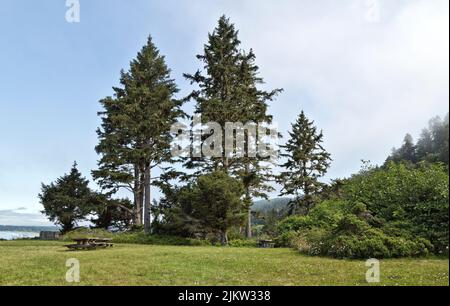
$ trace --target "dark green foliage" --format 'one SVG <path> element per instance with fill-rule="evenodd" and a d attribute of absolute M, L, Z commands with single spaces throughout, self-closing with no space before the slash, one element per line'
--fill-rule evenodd
<path fill-rule="evenodd" d="M 71 230 L 76 226 L 78 222 L 84 220 L 85 216 L 91 211 L 91 206 L 92 192 L 88 186 L 89 181 L 82 177 L 81 173 L 78 171 L 76 162 L 69 173 L 59 178 L 55 182 L 48 185 L 42 184 L 41 192 L 39 195 L 40 202 L 45 209 L 41 212 L 49 218 L 49 220 L 60 226 L 63 233 Z"/>
<path fill-rule="evenodd" d="M 109 198 L 109 196 L 101 194 L 96 194 L 92 200 L 93 204 L 91 214 L 93 214 L 97 217 L 90 219 L 95 228 L 109 229 L 110 228 L 123 231 L 131 228 L 133 220 L 133 206 L 131 202 L 127 199 L 113 199 Z"/>
<path fill-rule="evenodd" d="M 315 198 L 324 186 L 318 179 L 325 175 L 330 165 L 331 159 L 330 154 L 326 152 L 322 146 L 323 138 L 323 132 L 318 132 L 313 122 L 308 120 L 303 110 L 296 122 L 292 126 L 292 130 L 289 134 L 290 138 L 285 146 L 281 146 L 286 152 L 280 155 L 288 160 L 281 165 L 285 170 L 278 176 L 278 181 L 283 187 L 281 195 L 291 195 L 295 197 L 293 204 L 293 212 L 307 213 L 313 207 Z"/>
<path fill-rule="evenodd" d="M 228 231 L 233 226 L 238 226 L 243 224 L 245 214 L 244 209 L 245 208 L 241 199 L 244 193 L 242 183 L 223 172 L 214 172 L 211 174 L 200 176 L 195 184 L 183 190 L 180 196 L 180 202 L 183 207 L 190 207 L 186 210 L 189 211 L 187 217 L 194 220 L 199 229 L 208 233 L 219 234 L 222 244 L 228 244 Z"/>
<path fill-rule="evenodd" d="M 163 217 L 156 225 L 155 231 L 159 233 L 201 237 L 209 239 L 213 241 L 218 240 L 223 244 L 227 244 L 229 231 L 233 227 L 243 225 L 245 217 L 245 208 L 242 198 L 244 192 L 242 183 L 223 172 L 213 172 L 213 173 L 201 176 L 194 182 L 184 187 L 175 190 L 158 205 L 161 209 Z"/>

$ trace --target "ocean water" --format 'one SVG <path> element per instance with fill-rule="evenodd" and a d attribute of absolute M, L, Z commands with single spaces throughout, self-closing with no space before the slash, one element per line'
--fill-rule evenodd
<path fill-rule="evenodd" d="M 39 237 L 40 232 L 27 232 L 9 231 L 0 231 L 0 239 L 12 240 L 22 238 L 30 238 Z"/>

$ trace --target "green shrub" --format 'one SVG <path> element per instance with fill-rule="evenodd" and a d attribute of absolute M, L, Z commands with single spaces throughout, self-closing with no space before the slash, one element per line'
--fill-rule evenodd
<path fill-rule="evenodd" d="M 78 228 L 78 229 L 69 232 L 63 235 L 61 239 L 64 241 L 73 241 L 74 239 L 87 238 L 112 238 L 116 235 L 112 233 L 103 229 Z"/>
<path fill-rule="evenodd" d="M 61 239 L 65 241 L 73 241 L 74 239 L 94 237 L 97 238 L 111 238 L 113 243 L 126 244 L 138 244 L 161 245 L 188 246 L 202 246 L 211 245 L 210 241 L 197 239 L 173 236 L 153 235 L 146 235 L 143 231 L 135 232 L 128 232 L 114 233 L 101 229 L 82 228 L 66 233 Z"/>
<path fill-rule="evenodd" d="M 377 226 L 390 235 L 399 235 L 408 239 L 423 238 L 431 242 L 436 253 L 448 252 L 449 238 L 449 178 L 447 166 L 440 164 L 428 164 L 424 163 L 414 166 L 403 164 L 388 163 L 384 168 L 367 167 L 358 174 L 349 179 L 343 189 L 344 199 L 352 203 L 365 203 L 367 209 L 377 222 Z"/>
<path fill-rule="evenodd" d="M 299 232 L 295 231 L 286 231 L 279 235 L 275 238 L 275 243 L 276 247 L 287 247 L 291 248 L 291 247 L 295 248 L 295 242 L 294 240 L 299 236 Z"/>
<path fill-rule="evenodd" d="M 252 248 L 257 247 L 258 244 L 256 240 L 250 239 L 235 239 L 237 240 L 233 240 L 229 241 L 229 246 L 232 247 L 248 247 Z"/>
<path fill-rule="evenodd" d="M 357 234 L 347 232 L 331 233 L 321 241 L 317 240 L 310 240 L 312 245 L 310 249 L 319 250 L 318 254 L 326 256 L 330 256 L 336 258 L 347 258 L 352 259 L 365 258 L 376 258 L 380 259 L 385 258 L 413 257 L 426 255 L 430 253 L 432 246 L 430 242 L 422 238 L 414 240 L 409 240 L 405 238 L 388 236 L 378 229 L 369 228 Z"/>
<path fill-rule="evenodd" d="M 308 228 L 313 225 L 313 224 L 309 217 L 307 216 L 291 216 L 284 219 L 277 224 L 277 231 L 280 235 L 281 234 L 289 232 L 294 232 L 298 231 L 302 229 Z"/>
<path fill-rule="evenodd" d="M 186 238 L 174 236 L 152 235 L 145 234 L 144 232 L 127 232 L 114 235 L 113 240 L 114 243 L 135 244 L 161 245 L 186 246 L 199 246 L 212 245 L 206 240 L 202 240 L 190 238 Z"/>
<path fill-rule="evenodd" d="M 449 223 L 449 181 L 448 170 L 445 166 L 422 164 L 414 167 L 401 164 L 388 163 L 384 168 L 369 167 L 345 181 L 338 200 L 327 200 L 314 207 L 307 216 L 293 216 L 279 222 L 277 228 L 277 245 L 295 248 L 306 254 L 329 256 L 339 258 L 378 258 L 423 256 L 431 253 L 448 255 Z"/>

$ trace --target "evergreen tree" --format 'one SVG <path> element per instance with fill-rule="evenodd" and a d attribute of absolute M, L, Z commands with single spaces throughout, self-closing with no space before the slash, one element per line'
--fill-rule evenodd
<path fill-rule="evenodd" d="M 280 89 L 276 89 L 269 92 L 258 89 L 258 85 L 264 84 L 263 79 L 258 75 L 259 69 L 255 62 L 256 57 L 252 50 L 247 54 L 243 53 L 239 71 L 239 85 L 236 89 L 241 100 L 241 114 L 243 122 L 263 122 L 271 124 L 273 119 L 267 112 L 268 102 L 273 101 L 276 95 L 283 91 Z M 274 161 L 259 155 L 252 157 L 247 156 L 240 159 L 237 165 L 237 176 L 241 178 L 244 186 L 245 194 L 245 202 L 247 209 L 246 236 L 252 238 L 252 198 L 268 198 L 267 193 L 275 189 L 269 184 L 272 177 L 271 172 L 271 167 Z M 245 139 L 245 149 L 247 152 L 251 142 L 256 143 L 256 140 L 248 135 Z"/>
<path fill-rule="evenodd" d="M 165 63 L 165 58 L 159 53 L 150 36 L 147 43 L 138 54 L 136 59 L 131 62 L 129 71 L 121 73 L 121 87 L 113 87 L 115 94 L 113 98 L 109 97 L 100 101 L 105 110 L 99 113 L 102 119 L 102 126 L 98 131 L 100 142 L 96 149 L 101 156 L 99 163 L 99 169 L 93 172 L 93 176 L 97 179 L 103 188 L 115 191 L 121 188 L 125 188 L 133 192 L 135 209 L 135 224 L 142 225 L 142 213 L 144 209 L 144 220 L 146 232 L 150 230 L 151 191 L 152 179 L 152 169 L 159 167 L 164 163 L 171 161 L 170 150 L 171 135 L 170 128 L 183 113 L 180 108 L 183 102 L 174 99 L 173 97 L 178 90 L 173 79 L 170 78 L 170 71 Z"/>
<path fill-rule="evenodd" d="M 322 189 L 323 185 L 318 179 L 325 175 L 330 165 L 331 157 L 322 146 L 323 138 L 323 132 L 318 132 L 313 122 L 308 120 L 303 111 L 302 111 L 295 124 L 292 125 L 292 130 L 289 134 L 290 138 L 285 146 L 280 146 L 286 151 L 280 155 L 288 160 L 280 166 L 285 169 L 278 177 L 278 181 L 283 187 L 281 193 L 282 196 L 289 195 L 295 195 L 295 200 L 291 203 L 293 211 L 302 210 L 305 214 L 311 209 L 314 204 L 314 196 Z"/>
<path fill-rule="evenodd" d="M 258 123 L 262 122 L 271 123 L 273 118 L 267 114 L 268 102 L 273 101 L 276 95 L 282 91 L 279 89 L 268 91 L 261 90 L 257 87 L 265 82 L 258 74 L 259 69 L 255 62 L 255 53 L 251 50 L 247 53 L 240 50 L 240 42 L 238 38 L 238 32 L 233 24 L 223 15 L 219 20 L 217 28 L 209 36 L 208 42 L 205 46 L 203 54 L 196 57 L 204 63 L 205 74 L 198 70 L 194 75 L 184 74 L 187 79 L 198 85 L 199 89 L 188 96 L 196 101 L 196 113 L 201 114 L 203 123 L 216 122 L 225 127 L 226 122 L 239 122 L 245 124 L 249 122 Z M 222 158 L 194 158 L 188 159 L 185 165 L 188 169 L 201 169 L 193 175 L 220 170 L 242 179 L 246 190 L 246 201 L 248 209 L 247 236 L 251 237 L 251 196 L 265 195 L 265 191 L 272 190 L 268 184 L 267 168 L 259 164 L 265 159 L 258 157 L 244 157 L 238 158 L 222 153 Z M 251 141 L 256 143 L 256 139 L 251 137 L 247 134 L 245 141 L 245 153 Z M 225 148 L 225 135 L 222 135 L 222 144 Z M 209 138 L 210 134 L 206 134 L 203 139 Z M 236 133 L 246 133 L 237 129 Z M 244 148 L 236 148 L 237 151 Z"/>
<path fill-rule="evenodd" d="M 245 218 L 245 208 L 241 198 L 244 192 L 242 184 L 239 180 L 233 178 L 224 172 L 217 171 L 210 174 L 200 176 L 196 182 L 181 190 L 178 199 L 183 217 L 185 221 L 184 224 L 193 233 L 203 232 L 204 235 L 211 233 L 219 236 L 222 244 L 227 246 L 228 242 L 228 232 L 231 227 L 236 226 L 241 226 Z"/>
<path fill-rule="evenodd" d="M 271 166 L 267 163 L 261 162 L 261 160 L 257 158 L 245 158 L 243 161 L 243 166 L 235 172 L 242 182 L 244 189 L 244 202 L 247 214 L 246 223 L 246 234 L 247 238 L 252 238 L 252 214 L 253 198 L 259 198 L 268 199 L 268 193 L 275 190 L 270 183 L 273 176 L 271 172 Z"/>
<path fill-rule="evenodd" d="M 228 18 L 222 16 L 219 20 L 218 25 L 211 35 L 209 34 L 208 42 L 205 46 L 203 54 L 196 57 L 203 62 L 205 74 L 200 70 L 193 74 L 185 74 L 186 78 L 193 84 L 198 85 L 199 89 L 192 92 L 188 98 L 196 101 L 195 113 L 202 115 L 202 123 L 216 122 L 225 127 L 226 122 L 239 122 L 244 124 L 250 121 L 255 122 L 270 121 L 271 117 L 266 114 L 267 108 L 267 102 L 272 100 L 281 90 L 274 90 L 270 92 L 259 90 L 256 85 L 262 84 L 263 80 L 258 75 L 259 68 L 255 65 L 255 54 L 251 51 L 247 54 L 239 49 L 241 43 L 238 37 L 238 32 Z M 196 174 L 220 170 L 228 172 L 239 160 L 223 154 L 221 158 L 193 158 L 188 160 L 186 167 L 190 169 L 202 169 Z M 225 136 L 222 134 L 222 146 L 225 146 Z M 206 132 L 203 139 L 210 137 Z"/>
<path fill-rule="evenodd" d="M 418 159 L 417 158 L 417 148 L 415 144 L 414 143 L 413 137 L 409 134 L 407 134 L 404 139 L 403 145 L 400 149 L 396 149 L 394 148 L 392 153 L 391 155 L 387 160 L 387 162 L 391 161 L 396 162 L 406 161 L 412 163 L 417 163 Z"/>
<path fill-rule="evenodd" d="M 435 163 L 439 162 L 449 165 L 449 118 L 448 113 L 443 121 L 439 116 L 438 116 L 430 120 L 428 128 L 423 129 L 419 139 L 415 145 L 411 135 L 407 134 L 404 140 L 403 146 L 399 149 L 393 149 L 385 164 L 385 167 L 390 160 L 397 163 L 406 161 L 415 164 L 419 162 L 424 162 Z"/>
<path fill-rule="evenodd" d="M 42 184 L 41 192 L 38 196 L 44 208 L 42 212 L 44 214 L 53 222 L 61 227 L 63 233 L 73 230 L 79 221 L 85 220 L 85 217 L 90 213 L 92 206 L 91 207 L 92 192 L 88 186 L 89 181 L 82 177 L 81 173 L 78 170 L 75 162 L 69 174 L 66 174 L 48 185 Z"/>

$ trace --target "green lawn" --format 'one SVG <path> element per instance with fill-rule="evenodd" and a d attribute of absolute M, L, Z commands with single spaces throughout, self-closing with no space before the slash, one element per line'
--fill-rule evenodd
<path fill-rule="evenodd" d="M 68 285 L 65 280 L 67 258 L 77 258 L 81 266 L 81 285 L 297 285 L 368 285 L 365 281 L 366 268 L 364 261 L 355 261 L 337 260 L 304 256 L 290 249 L 223 248 L 215 247 L 186 247 L 135 245 L 117 245 L 112 249 L 78 252 L 67 252 L 62 243 L 56 242 L 22 241 L 0 242 L 0 285 Z M 428 258 L 422 259 L 385 260 L 381 262 L 381 285 L 449 285 L 449 259 Z"/>

